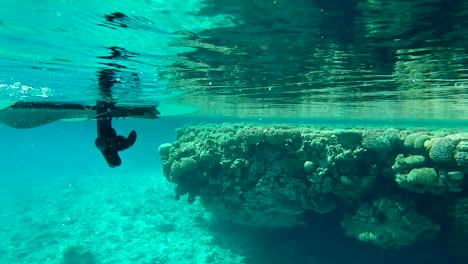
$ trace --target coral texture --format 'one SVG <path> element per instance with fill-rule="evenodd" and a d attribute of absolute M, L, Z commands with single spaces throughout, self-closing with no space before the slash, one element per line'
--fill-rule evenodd
<path fill-rule="evenodd" d="M 380 129 L 362 128 L 344 129 L 303 126 L 231 124 L 214 125 L 206 124 L 197 126 L 187 126 L 176 130 L 177 140 L 160 146 L 159 151 L 162 160 L 164 175 L 170 181 L 176 183 L 176 198 L 186 195 L 189 202 L 193 202 L 199 197 L 201 202 L 216 218 L 250 226 L 290 227 L 302 225 L 307 212 L 328 213 L 334 211 L 346 215 L 342 223 L 348 235 L 384 248 L 396 248 L 412 244 L 419 239 L 432 239 L 438 234 L 439 225 L 433 221 L 430 214 L 425 214 L 427 207 L 436 205 L 421 206 L 426 210 L 421 213 L 411 195 L 400 195 L 409 193 L 444 196 L 453 193 L 463 193 L 466 179 L 466 165 L 468 134 L 443 130 L 432 131 L 390 128 Z M 357 210 L 354 215 L 344 213 Z M 449 197 L 445 206 L 453 199 Z M 394 199 L 395 195 L 403 198 Z"/>

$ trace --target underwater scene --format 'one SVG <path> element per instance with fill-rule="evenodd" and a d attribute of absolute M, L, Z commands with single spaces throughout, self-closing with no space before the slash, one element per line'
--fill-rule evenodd
<path fill-rule="evenodd" d="M 20 0 L 0 2 L 0 258 L 0 264 L 285 264 L 468 263 L 468 1 L 457 0 L 227 0 Z"/>

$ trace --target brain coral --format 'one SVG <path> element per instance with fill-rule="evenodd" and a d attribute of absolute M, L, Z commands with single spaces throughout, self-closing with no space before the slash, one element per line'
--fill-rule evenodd
<path fill-rule="evenodd" d="M 424 150 L 424 143 L 428 140 L 432 138 L 429 135 L 423 134 L 415 138 L 414 144 L 414 148 L 420 150 Z"/>
<path fill-rule="evenodd" d="M 429 156 L 433 161 L 438 162 L 448 162 L 452 160 L 453 160 L 453 155 L 455 148 L 455 146 L 452 141 L 448 138 L 443 137 L 445 138 L 437 138 L 433 140 L 432 145 L 429 152 Z"/>
<path fill-rule="evenodd" d="M 386 152 L 391 150 L 394 146 L 400 139 L 399 131 L 393 128 L 389 128 L 383 131 L 375 130 L 367 130 L 363 132 L 362 137 L 362 144 L 365 148 L 370 149 L 376 151 L 382 151 Z"/>
<path fill-rule="evenodd" d="M 457 163 L 461 168 L 462 171 L 466 173 L 468 173 L 468 140 L 461 141 L 457 144 L 455 152 L 454 157 Z"/>

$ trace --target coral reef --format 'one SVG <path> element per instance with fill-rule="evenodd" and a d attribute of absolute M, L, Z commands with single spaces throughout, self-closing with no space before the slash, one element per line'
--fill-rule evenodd
<path fill-rule="evenodd" d="M 455 148 L 455 144 L 448 138 L 436 138 L 431 140 L 433 141 L 428 145 L 430 145 L 429 156 L 433 161 L 438 162 L 450 162 L 453 158 L 453 153 Z"/>
<path fill-rule="evenodd" d="M 428 192 L 439 194 L 447 191 L 452 192 L 459 192 L 462 190 L 460 186 L 463 182 L 464 175 L 459 171 L 453 171 L 447 172 L 441 169 L 438 174 L 434 168 L 423 167 L 419 168 L 414 168 L 407 174 L 402 174 L 398 173 L 396 176 L 396 181 L 401 187 L 411 191 L 417 192 L 421 193 Z"/>
<path fill-rule="evenodd" d="M 463 172 L 466 174 L 468 174 L 468 140 L 463 140 L 465 141 L 460 141 L 457 145 L 455 150 L 454 157 L 459 167 L 462 168 Z"/>
<path fill-rule="evenodd" d="M 362 146 L 369 149 L 376 151 L 385 151 L 383 152 L 391 151 L 395 145 L 399 142 L 399 131 L 394 128 L 389 128 L 382 131 L 380 130 L 364 130 L 363 135 Z"/>
<path fill-rule="evenodd" d="M 345 215 L 342 225 L 346 231 L 346 235 L 353 236 L 362 241 L 369 242 L 382 248 L 398 248 L 402 246 L 413 244 L 419 238 L 423 237 L 432 239 L 438 234 L 440 227 L 432 222 L 430 218 L 419 213 L 407 201 L 406 203 L 398 199 L 385 197 L 378 199 L 371 204 L 363 204 L 357 211 L 355 215 Z"/>
<path fill-rule="evenodd" d="M 356 199 L 366 191 L 375 177 L 371 171 L 372 159 L 363 159 L 367 154 L 366 150 L 360 146 L 361 131 L 342 131 L 338 133 L 331 131 L 317 131 L 306 128 L 298 128 L 283 126 L 260 127 L 256 126 L 207 126 L 187 127 L 177 130 L 178 140 L 171 147 L 167 144 L 162 145 L 159 151 L 163 161 L 163 169 L 168 180 L 177 183 L 177 196 L 188 194 L 191 202 L 195 196 L 200 196 L 203 204 L 219 217 L 239 223 L 252 225 L 291 226 L 301 225 L 304 211 L 312 210 L 326 214 L 335 208 L 335 201 L 337 197 Z M 191 164 L 186 166 L 180 166 L 184 163 Z"/>
<path fill-rule="evenodd" d="M 437 134 L 429 131 L 413 133 L 409 132 L 404 140 L 404 144 L 406 153 L 397 155 L 394 164 L 392 168 L 395 173 L 395 180 L 401 187 L 411 191 L 421 193 L 428 192 L 436 194 L 442 194 L 446 192 L 458 192 L 462 191 L 462 185 L 464 181 L 464 174 L 467 168 L 464 157 L 466 155 L 463 147 L 463 143 L 468 137 L 468 133 L 447 133 L 439 130 Z M 420 155 L 413 155 L 415 153 Z"/>
<path fill-rule="evenodd" d="M 345 215 L 342 225 L 348 235 L 384 248 L 397 248 L 415 243 L 419 239 L 433 239 L 438 233 L 440 228 L 427 210 L 418 211 L 419 204 L 411 200 L 409 193 L 440 196 L 452 193 L 465 193 L 468 134 L 462 131 L 390 128 L 378 129 L 363 128 L 343 129 L 303 126 L 231 124 L 213 125 L 205 124 L 197 126 L 187 126 L 176 130 L 177 141 L 160 145 L 159 151 L 166 179 L 176 184 L 176 198 L 186 194 L 190 203 L 198 196 L 203 206 L 217 218 L 248 226 L 292 227 L 302 225 L 307 212 L 329 213 L 336 210 Z M 354 215 L 344 213 L 357 210 Z M 401 195 L 397 200 L 393 195 Z"/>

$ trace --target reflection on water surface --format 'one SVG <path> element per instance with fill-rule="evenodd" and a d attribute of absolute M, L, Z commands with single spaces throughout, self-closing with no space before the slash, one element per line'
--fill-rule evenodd
<path fill-rule="evenodd" d="M 136 1 L 122 0 L 104 4 L 93 1 L 82 1 L 79 5 L 66 1 L 48 1 L 46 5 L 23 0 L 27 5 L 2 4 L 2 53 L 0 82 L 11 86 L 1 91 L 0 95 L 29 100 L 33 100 L 92 101 L 98 96 L 96 85 L 96 72 L 104 68 L 117 69 L 121 83 L 114 88 L 115 100 L 133 104 L 152 103 L 177 95 L 183 103 L 201 106 L 200 115 L 269 116 L 389 118 L 463 119 L 468 111 L 468 38 L 468 2 L 460 0 L 424 0 L 414 1 L 392 0 L 326 0 L 307 1 L 259 0 L 222 1 L 218 0 L 181 2 L 176 0 L 163 2 L 156 0 Z M 33 87 L 25 92 L 10 87 L 16 84 Z M 18 21 L 18 14 L 29 14 Z M 116 50 L 122 53 L 114 57 Z"/>

